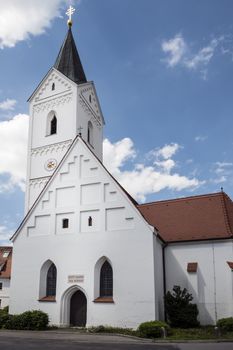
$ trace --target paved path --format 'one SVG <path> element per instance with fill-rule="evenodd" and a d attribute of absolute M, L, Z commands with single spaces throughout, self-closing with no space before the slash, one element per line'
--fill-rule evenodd
<path fill-rule="evenodd" d="M 76 332 L 54 331 L 40 332 L 18 331 L 0 331 L 0 349 L 9 350 L 42 350 L 46 349 L 53 350 L 113 350 L 173 350 L 233 350 L 233 343 L 228 342 L 224 343 L 154 343 L 148 340 L 112 335 L 90 334 L 84 334 Z"/>

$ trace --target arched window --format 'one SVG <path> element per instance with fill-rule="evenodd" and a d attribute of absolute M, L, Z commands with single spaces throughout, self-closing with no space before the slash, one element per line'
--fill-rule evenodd
<path fill-rule="evenodd" d="M 88 221 L 88 226 L 92 226 L 92 218 L 93 217 L 89 216 Z"/>
<path fill-rule="evenodd" d="M 46 289 L 46 297 L 51 296 L 56 296 L 56 289 L 57 271 L 56 266 L 52 263 L 49 269 L 48 270 L 47 274 Z"/>
<path fill-rule="evenodd" d="M 93 146 L 93 126 L 91 122 L 89 120 L 88 124 L 87 137 L 87 139 L 88 143 Z"/>
<path fill-rule="evenodd" d="M 100 272 L 100 297 L 112 297 L 113 295 L 113 273 L 112 268 L 109 262 L 107 261 L 105 261 L 102 266 Z"/>
<path fill-rule="evenodd" d="M 52 86 L 52 90 L 55 90 L 55 83 L 53 83 Z"/>
<path fill-rule="evenodd" d="M 50 135 L 55 134 L 56 134 L 57 130 L 57 119 L 55 115 L 54 115 L 51 121 L 50 126 Z"/>

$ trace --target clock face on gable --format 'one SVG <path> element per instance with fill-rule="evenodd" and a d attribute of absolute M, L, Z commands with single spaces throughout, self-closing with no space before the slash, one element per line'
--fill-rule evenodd
<path fill-rule="evenodd" d="M 45 163 L 44 168 L 45 166 L 45 170 L 50 171 L 54 170 L 56 168 L 57 164 L 57 160 L 55 159 L 48 159 Z"/>

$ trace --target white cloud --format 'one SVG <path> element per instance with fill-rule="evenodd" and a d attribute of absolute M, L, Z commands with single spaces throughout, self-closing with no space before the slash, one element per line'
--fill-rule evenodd
<path fill-rule="evenodd" d="M 224 176 L 221 176 L 217 178 L 212 180 L 212 182 L 216 184 L 220 184 L 226 182 L 227 181 L 227 177 L 223 175 Z"/>
<path fill-rule="evenodd" d="M 231 162 L 217 162 L 214 164 L 218 165 L 216 166 L 222 168 L 227 167 L 232 167 L 233 165 L 233 163 Z"/>
<path fill-rule="evenodd" d="M 11 245 L 10 241 L 9 240 L 9 239 L 12 235 L 14 233 L 5 226 L 1 226 L 0 224 L 0 239 L 1 245 Z"/>
<path fill-rule="evenodd" d="M 154 164 L 162 171 L 167 172 L 165 173 L 170 173 L 173 168 L 174 168 L 176 164 L 174 160 L 170 159 L 166 159 L 166 160 L 159 161 L 155 161 Z"/>
<path fill-rule="evenodd" d="M 163 146 L 163 147 L 159 149 L 154 149 L 156 150 L 152 151 L 154 156 L 159 157 L 163 157 L 161 158 L 168 159 L 170 158 L 182 147 L 176 143 L 171 143 L 171 144 Z"/>
<path fill-rule="evenodd" d="M 206 140 L 207 138 L 207 136 L 199 135 L 197 136 L 196 136 L 194 140 L 197 142 L 200 142 L 198 141 L 202 142 Z"/>
<path fill-rule="evenodd" d="M 220 44 L 225 40 L 224 36 L 217 37 L 212 39 L 208 44 L 197 51 L 197 53 L 192 52 L 191 46 L 187 43 L 181 34 L 177 34 L 174 38 L 168 40 L 164 40 L 161 45 L 162 51 L 168 56 L 164 60 L 169 67 L 174 67 L 180 65 L 190 70 L 199 70 L 201 74 L 203 79 L 206 79 L 207 75 L 207 67 L 214 55 L 216 51 Z M 220 47 L 220 53 L 224 54 Z"/>
<path fill-rule="evenodd" d="M 107 166 L 108 170 L 113 174 L 115 175 L 120 173 L 120 168 L 124 165 L 127 160 L 135 158 L 136 154 L 136 153 L 133 147 L 133 143 L 131 139 L 129 138 L 125 138 L 113 144 L 107 139 L 104 140 L 103 143 L 104 162 Z"/>
<path fill-rule="evenodd" d="M 164 40 L 162 43 L 162 48 L 163 52 L 168 54 L 168 56 L 166 59 L 168 66 L 172 67 L 180 63 L 185 55 L 187 50 L 187 46 L 181 34 L 177 34 L 174 38 L 167 41 Z"/>
<path fill-rule="evenodd" d="M 213 171 L 217 178 L 211 179 L 212 182 L 217 184 L 226 182 L 229 178 L 230 177 L 232 177 L 233 169 L 233 163 L 229 162 L 215 162 L 214 165 Z"/>
<path fill-rule="evenodd" d="M 26 171 L 26 155 L 27 149 L 28 127 L 28 116 L 23 114 L 18 114 L 12 120 L 0 122 L 0 160 L 1 158 L 0 167 L 0 175 L 4 175 L 4 178 L 7 177 L 9 178 L 5 181 L 0 182 L 0 192 L 12 190 L 15 186 L 19 186 L 22 190 L 24 188 Z"/>
<path fill-rule="evenodd" d="M 199 52 L 192 57 L 188 59 L 188 57 L 184 62 L 187 67 L 191 69 L 195 69 L 199 66 L 202 65 L 206 65 L 209 63 L 213 56 L 215 52 L 215 51 L 219 44 L 223 39 L 223 37 L 218 37 L 220 38 L 216 38 L 212 39 L 210 43 L 206 46 L 198 51 Z"/>
<path fill-rule="evenodd" d="M 127 138 L 113 144 L 108 140 L 104 142 L 104 164 L 108 169 L 128 192 L 135 198 L 140 201 L 145 201 L 147 195 L 166 189 L 174 190 L 178 191 L 186 189 L 193 189 L 202 184 L 197 178 L 189 178 L 176 173 L 170 173 L 176 164 L 174 160 L 170 158 L 182 147 L 174 143 L 149 152 L 149 157 L 144 157 L 144 159 L 149 159 L 151 164 L 136 164 L 135 159 L 136 153 L 134 149 L 132 140 Z M 131 170 L 125 170 L 124 167 L 126 160 L 134 160 Z M 119 160 L 113 164 L 114 158 L 115 157 Z"/>
<path fill-rule="evenodd" d="M 9 47 L 13 47 L 17 42 L 28 39 L 31 35 L 35 36 L 44 33 L 46 29 L 51 25 L 51 22 L 54 18 L 59 16 L 59 8 L 67 1 L 61 0 L 17 0 L 8 0 L 6 1 L 0 1 L 0 48 Z"/>
<path fill-rule="evenodd" d="M 8 111 L 10 110 L 14 110 L 15 104 L 16 106 L 17 101 L 13 99 L 7 99 L 4 101 L 0 102 L 0 110 Z"/>
<path fill-rule="evenodd" d="M 104 163 L 107 168 L 130 194 L 140 201 L 144 201 L 148 194 L 157 192 L 163 189 L 169 189 L 179 191 L 185 189 L 194 189 L 202 183 L 196 178 L 191 178 L 181 175 L 174 171 L 176 163 L 172 158 L 181 147 L 175 142 L 150 152 L 150 157 L 144 156 L 145 162 L 140 164 L 136 163 L 136 152 L 133 142 L 130 138 L 125 138 L 113 144 L 106 138 L 103 143 L 104 153 Z M 0 174 L 4 179 L 8 174 L 8 180 L 0 182 L 0 191 L 9 191 L 13 189 L 17 186 L 24 190 L 25 183 L 26 169 L 27 136 L 28 128 L 28 116 L 23 114 L 19 114 L 9 121 L 0 122 Z"/>
<path fill-rule="evenodd" d="M 214 165 L 215 168 L 214 171 L 218 176 L 220 174 L 225 176 L 231 173 L 232 171 L 233 163 L 229 162 L 216 162 Z"/>

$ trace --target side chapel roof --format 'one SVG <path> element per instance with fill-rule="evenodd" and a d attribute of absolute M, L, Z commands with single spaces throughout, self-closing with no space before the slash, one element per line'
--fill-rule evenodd
<path fill-rule="evenodd" d="M 3 278 L 10 279 L 11 275 L 11 271 L 12 255 L 12 247 L 8 246 L 0 246 L 0 279 Z"/>
<path fill-rule="evenodd" d="M 67 34 L 63 43 L 60 49 L 59 53 L 55 62 L 54 67 L 55 68 L 77 84 L 86 83 L 87 81 L 81 61 L 78 52 L 73 36 L 71 29 L 71 27 L 69 27 Z"/>
<path fill-rule="evenodd" d="M 166 242 L 189 241 L 193 241 L 213 239 L 233 238 L 233 201 L 223 192 L 201 195 L 177 199 L 160 201 L 138 205 L 138 208 L 150 225 L 157 227 L 161 236 Z"/>

